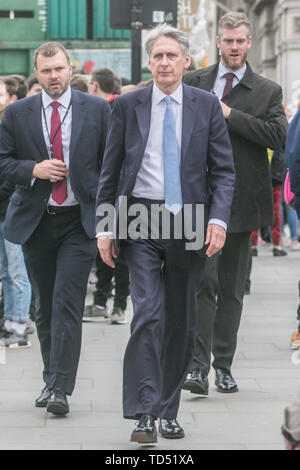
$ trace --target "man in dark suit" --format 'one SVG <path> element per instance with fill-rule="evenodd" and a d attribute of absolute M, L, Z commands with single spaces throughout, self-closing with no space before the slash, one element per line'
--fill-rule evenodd
<path fill-rule="evenodd" d="M 49 412 L 64 415 L 69 412 L 67 396 L 73 393 L 80 353 L 82 316 L 89 273 L 96 254 L 95 223 L 95 198 L 105 144 L 107 124 L 110 114 L 110 108 L 106 101 L 69 89 L 72 67 L 66 50 L 59 43 L 46 43 L 36 51 L 35 60 L 36 74 L 43 89 L 41 94 L 19 101 L 7 108 L 3 116 L 0 146 L 0 169 L 8 180 L 17 185 L 9 205 L 4 230 L 5 239 L 22 245 L 26 263 L 37 301 L 36 324 L 44 365 L 43 375 L 45 387 L 35 403 L 37 407 L 46 407 Z"/>
<path fill-rule="evenodd" d="M 97 230 L 99 251 L 104 262 L 113 267 L 118 247 L 121 255 L 128 263 L 131 279 L 131 293 L 134 310 L 130 339 L 126 349 L 124 362 L 123 399 L 124 418 L 139 419 L 130 441 L 142 443 L 157 442 L 155 420 L 160 417 L 160 434 L 166 438 L 181 438 L 185 433 L 177 421 L 181 389 L 190 363 L 193 346 L 196 312 L 196 294 L 206 255 L 211 258 L 224 244 L 234 185 L 234 169 L 230 144 L 224 119 L 217 98 L 210 94 L 181 84 L 184 71 L 190 64 L 188 39 L 185 34 L 164 24 L 150 33 L 146 43 L 150 69 L 154 78 L 154 85 L 120 96 L 115 100 L 97 196 L 98 219 Z M 116 204 L 118 233 L 117 246 L 108 234 L 105 210 Z M 196 225 L 196 238 L 203 233 L 203 242 L 191 247 L 186 241 L 193 236 L 179 234 L 178 228 L 187 227 L 191 221 Z M 124 232 L 124 206 L 129 205 L 128 238 Z M 154 212 L 159 207 L 168 224 L 156 222 Z M 204 209 L 206 223 L 198 215 Z M 139 224 L 133 215 L 139 213 L 141 217 Z M 205 226 L 208 220 L 207 232 L 203 249 Z"/>
<path fill-rule="evenodd" d="M 226 243 L 221 256 L 208 262 L 198 297 L 198 322 L 195 351 L 191 374 L 183 387 L 193 393 L 208 395 L 208 376 L 212 351 L 214 356 L 213 366 L 216 371 L 216 384 L 218 392 L 229 393 L 238 391 L 237 385 L 231 374 L 231 367 L 236 348 L 237 336 L 242 310 L 246 275 L 250 233 L 254 230 L 272 224 L 272 191 L 267 149 L 279 149 L 285 142 L 287 123 L 282 104 L 282 91 L 280 86 L 253 72 L 246 60 L 248 51 L 251 45 L 250 24 L 245 14 L 236 12 L 231 12 L 221 17 L 217 41 L 221 56 L 220 62 L 208 68 L 189 73 L 185 76 L 185 83 L 213 93 L 219 98 L 227 124 L 233 150 L 236 173 L 236 182 Z"/>

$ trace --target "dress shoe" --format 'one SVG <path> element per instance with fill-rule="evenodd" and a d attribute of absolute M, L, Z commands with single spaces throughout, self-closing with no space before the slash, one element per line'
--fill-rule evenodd
<path fill-rule="evenodd" d="M 183 390 L 188 390 L 192 393 L 208 396 L 209 384 L 207 376 L 203 370 L 199 369 L 194 369 L 188 377 L 183 386 Z"/>
<path fill-rule="evenodd" d="M 47 407 L 47 405 L 53 391 L 46 386 L 45 386 L 43 390 L 41 392 L 40 396 L 36 399 L 35 404 L 36 407 L 43 408 Z"/>
<path fill-rule="evenodd" d="M 69 413 L 69 407 L 67 399 L 66 394 L 59 389 L 54 389 L 50 398 L 47 405 L 47 412 L 49 412 L 55 415 L 65 415 Z"/>
<path fill-rule="evenodd" d="M 164 419 L 160 419 L 159 424 L 159 431 L 162 437 L 164 438 L 171 439 L 175 439 L 182 438 L 185 436 L 184 431 L 181 427 L 176 419 L 169 419 L 171 420 Z"/>
<path fill-rule="evenodd" d="M 157 431 L 155 423 L 155 420 L 152 415 L 146 414 L 142 415 L 131 436 L 131 442 L 135 442 L 143 444 L 157 443 Z"/>
<path fill-rule="evenodd" d="M 233 393 L 238 392 L 238 388 L 236 383 L 230 372 L 223 369 L 216 369 L 216 377 L 215 384 L 217 388 L 217 391 L 223 393 Z"/>

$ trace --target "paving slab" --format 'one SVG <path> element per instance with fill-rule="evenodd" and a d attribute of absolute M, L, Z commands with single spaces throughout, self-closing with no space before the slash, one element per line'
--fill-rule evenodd
<path fill-rule="evenodd" d="M 279 450 L 284 448 L 280 431 L 284 406 L 295 400 L 300 372 L 300 353 L 298 363 L 289 347 L 289 337 L 296 328 L 296 311 L 298 304 L 297 282 L 299 277 L 300 253 L 290 253 L 284 258 L 274 258 L 269 246 L 261 246 L 259 250 L 259 256 L 253 260 L 251 295 L 245 297 L 243 314 L 235 359 L 232 370 L 238 382 L 239 393 L 228 395 L 217 393 L 214 384 L 214 371 L 209 374 L 210 390 L 209 396 L 205 398 L 183 391 L 178 418 L 185 430 L 186 438 L 170 442 L 160 438 L 154 450 Z M 29 349 L 5 351 L 5 365 L 2 350 L 0 358 L 0 450 L 28 449 L 63 450 L 79 450 L 100 449 L 109 451 L 124 450 L 136 451 L 139 447 L 128 442 L 135 422 L 122 419 L 122 360 L 129 335 L 132 306 L 130 301 L 127 313 L 128 322 L 124 325 L 110 325 L 108 321 L 83 323 L 82 353 L 75 392 L 69 401 L 71 410 L 69 417 L 59 418 L 47 414 L 45 410 L 34 408 L 33 403 L 43 385 L 41 375 L 42 363 L 36 334 L 29 336 L 33 346 Z M 89 285 L 86 303 L 91 303 L 93 286 Z"/>

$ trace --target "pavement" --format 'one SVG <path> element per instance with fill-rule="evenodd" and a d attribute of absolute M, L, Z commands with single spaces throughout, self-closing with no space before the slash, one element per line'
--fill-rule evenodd
<path fill-rule="evenodd" d="M 234 365 L 232 371 L 239 385 L 239 393 L 227 395 L 218 393 L 214 386 L 214 373 L 210 375 L 210 397 L 203 398 L 183 390 L 178 420 L 185 430 L 186 438 L 178 440 L 168 440 L 160 438 L 156 450 L 283 450 L 283 442 L 279 431 L 283 418 L 283 407 L 296 400 L 298 382 L 300 378 L 300 351 L 293 354 L 289 347 L 290 334 L 296 329 L 296 312 L 298 304 L 298 294 L 297 283 L 299 278 L 300 252 L 290 252 L 287 257 L 277 258 L 272 256 L 271 248 L 267 245 L 259 247 L 259 256 L 253 260 L 251 295 L 246 297 Z M 71 412 L 67 417 L 56 417 L 32 405 L 43 385 L 41 378 L 42 366 L 36 334 L 29 336 L 33 346 L 29 349 L 0 351 L 0 450 L 24 449 L 75 450 L 83 449 L 126 450 L 134 451 L 140 447 L 128 441 L 135 422 L 122 419 L 121 387 L 122 381 L 122 359 L 128 338 L 132 306 L 129 302 L 127 325 L 111 325 L 105 320 L 98 323 L 84 323 L 82 351 L 75 392 L 69 400 Z M 92 288 L 90 284 L 87 302 L 91 299 Z"/>

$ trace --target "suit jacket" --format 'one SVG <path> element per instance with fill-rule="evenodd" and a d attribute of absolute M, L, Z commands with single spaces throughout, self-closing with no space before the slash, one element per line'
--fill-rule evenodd
<path fill-rule="evenodd" d="M 232 151 L 226 126 L 218 100 L 215 96 L 197 89 L 183 85 L 183 108 L 182 131 L 181 160 L 181 183 L 183 204 L 204 204 L 207 210 L 207 218 L 218 218 L 228 224 L 234 185 L 234 171 Z M 116 204 L 119 196 L 129 196 L 133 190 L 138 172 L 142 162 L 148 138 L 150 126 L 152 95 L 153 86 L 151 86 L 122 95 L 115 100 L 99 184 L 97 199 L 97 207 L 101 204 Z"/>
<path fill-rule="evenodd" d="M 36 179 L 33 185 L 31 185 L 33 169 L 36 163 L 48 158 L 48 154 L 42 128 L 41 109 L 41 94 L 32 97 L 23 99 L 7 107 L 4 114 L 1 125 L 0 144 L 0 170 L 4 177 L 16 185 L 16 189 L 10 200 L 5 221 L 4 232 L 5 238 L 14 243 L 23 244 L 27 241 L 39 223 L 46 209 L 52 188 L 51 182 L 47 180 Z M 69 170 L 72 189 L 81 207 L 81 221 L 88 238 L 95 237 L 95 201 L 100 170 L 104 152 L 106 138 L 107 126 L 111 112 L 108 104 L 105 100 L 77 91 L 72 90 L 72 127 L 70 143 L 70 157 Z"/>
<path fill-rule="evenodd" d="M 282 91 L 279 85 L 253 72 L 247 63 L 247 68 L 244 76 L 240 83 L 226 96 L 228 106 L 232 108 L 227 124 L 232 145 L 236 172 L 236 182 L 229 228 L 229 232 L 248 232 L 272 224 L 273 211 L 272 204 L 271 177 L 267 152 L 267 148 L 275 150 L 285 145 L 287 126 L 287 121 L 282 105 Z M 190 85 L 209 91 L 213 89 L 218 71 L 219 63 L 207 68 L 191 72 L 185 75 L 184 82 Z"/>

